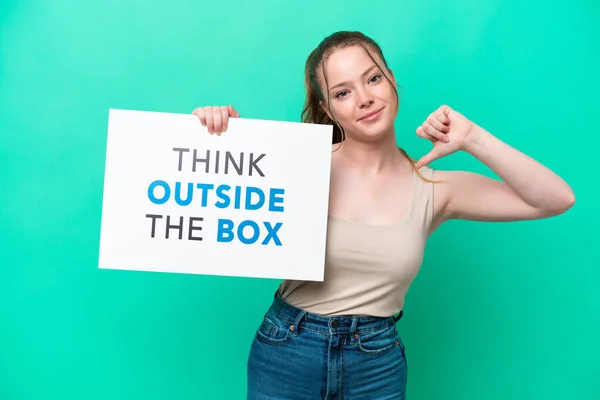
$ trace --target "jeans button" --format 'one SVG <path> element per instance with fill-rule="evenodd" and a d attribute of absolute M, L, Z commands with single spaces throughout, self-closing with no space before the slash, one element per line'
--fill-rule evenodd
<path fill-rule="evenodd" d="M 332 328 L 337 329 L 339 326 L 339 322 L 337 320 L 333 320 L 331 323 L 331 327 L 334 327 Z"/>

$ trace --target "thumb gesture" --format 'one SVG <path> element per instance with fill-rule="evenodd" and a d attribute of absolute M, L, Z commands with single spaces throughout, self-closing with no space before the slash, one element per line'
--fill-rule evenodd
<path fill-rule="evenodd" d="M 473 123 L 468 120 L 459 113 L 451 109 L 449 106 L 443 105 L 429 115 L 424 123 L 416 129 L 417 136 L 431 141 L 433 145 L 433 149 L 418 160 L 415 166 L 418 168 L 427 165 L 440 158 L 458 151 L 462 148 L 465 139 L 473 127 Z"/>

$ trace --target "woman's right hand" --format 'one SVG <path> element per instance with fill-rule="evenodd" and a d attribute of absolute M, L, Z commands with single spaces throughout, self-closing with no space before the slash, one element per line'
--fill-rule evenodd
<path fill-rule="evenodd" d="M 239 118 L 240 114 L 231 106 L 205 106 L 196 108 L 192 113 L 197 116 L 203 126 L 207 127 L 210 134 L 216 133 L 218 136 L 227 130 L 229 119 L 230 117 Z"/>

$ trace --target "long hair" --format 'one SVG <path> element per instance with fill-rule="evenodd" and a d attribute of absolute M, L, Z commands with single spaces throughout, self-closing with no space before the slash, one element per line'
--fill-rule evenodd
<path fill-rule="evenodd" d="M 332 120 L 320 104 L 323 103 L 331 113 L 328 99 L 321 90 L 319 84 L 319 67 L 327 89 L 328 85 L 323 62 L 334 50 L 356 45 L 363 47 L 374 63 L 378 66 L 392 86 L 396 95 L 397 107 L 399 107 L 399 98 L 397 89 L 391 79 L 387 62 L 379 45 L 372 39 L 360 32 L 354 31 L 340 31 L 332 34 L 324 39 L 309 55 L 305 64 L 305 83 L 306 95 L 305 104 L 301 114 L 301 122 L 333 125 L 333 137 L 332 144 L 342 143 L 345 139 L 345 133 L 342 126 L 336 121 Z M 422 175 L 415 165 L 416 161 L 410 157 L 404 149 L 398 147 L 399 151 L 409 162 L 420 178 L 429 182 L 433 182 Z M 382 66 L 371 53 L 376 53 L 382 61 Z"/>

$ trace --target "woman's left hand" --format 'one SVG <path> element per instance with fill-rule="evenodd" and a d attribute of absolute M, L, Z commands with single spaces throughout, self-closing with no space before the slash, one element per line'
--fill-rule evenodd
<path fill-rule="evenodd" d="M 453 110 L 445 104 L 429 115 L 425 122 L 416 129 L 417 136 L 431 141 L 434 148 L 417 162 L 416 167 L 419 168 L 430 163 L 435 160 L 458 151 L 464 149 L 468 139 L 470 140 L 476 125 L 461 114 Z"/>

